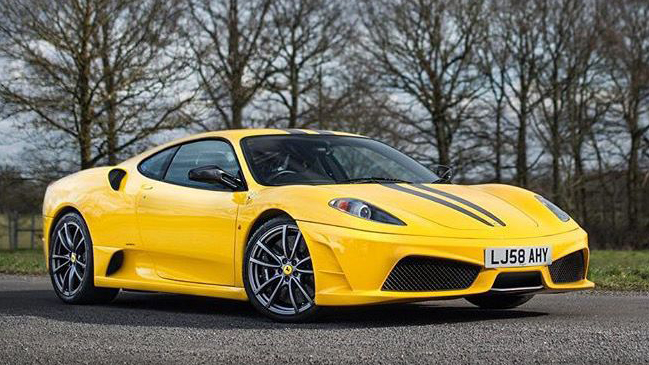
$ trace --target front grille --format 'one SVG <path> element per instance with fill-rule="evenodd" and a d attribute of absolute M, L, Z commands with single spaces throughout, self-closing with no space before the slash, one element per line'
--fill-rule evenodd
<path fill-rule="evenodd" d="M 580 250 L 563 257 L 552 263 L 549 267 L 551 277 L 554 283 L 566 283 L 575 282 L 581 280 L 585 277 L 585 267 L 583 251 Z"/>
<path fill-rule="evenodd" d="M 457 290 L 469 288 L 475 280 L 481 270 L 480 266 L 452 260 L 417 256 L 410 256 L 400 260 L 390 274 L 383 285 L 382 290 L 387 291 L 404 291 L 413 292 L 424 291 Z"/>

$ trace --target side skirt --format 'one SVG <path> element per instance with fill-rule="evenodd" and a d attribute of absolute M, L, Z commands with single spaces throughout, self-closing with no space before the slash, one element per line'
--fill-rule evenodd
<path fill-rule="evenodd" d="M 248 299 L 244 288 L 231 287 L 227 286 L 212 285 L 192 283 L 171 283 L 167 282 L 131 280 L 96 276 L 94 279 L 95 285 L 99 287 L 118 288 L 128 290 L 147 291 L 180 294 L 203 296 L 247 301 Z"/>

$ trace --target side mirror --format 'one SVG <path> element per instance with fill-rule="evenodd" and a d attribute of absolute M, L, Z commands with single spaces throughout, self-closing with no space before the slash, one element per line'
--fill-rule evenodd
<path fill-rule="evenodd" d="M 242 182 L 238 178 L 231 175 L 214 165 L 210 165 L 192 169 L 188 173 L 188 178 L 193 181 L 215 184 L 218 183 L 223 185 L 233 190 L 240 190 L 242 187 Z"/>
<path fill-rule="evenodd" d="M 454 171 L 453 167 L 445 165 L 436 165 L 432 167 L 433 172 L 439 177 L 439 182 L 446 183 L 450 183 L 454 175 Z"/>

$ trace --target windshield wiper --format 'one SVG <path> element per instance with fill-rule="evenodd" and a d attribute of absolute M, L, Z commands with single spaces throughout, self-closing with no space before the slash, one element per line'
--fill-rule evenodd
<path fill-rule="evenodd" d="M 374 177 L 362 177 L 364 178 L 359 178 L 349 179 L 337 182 L 340 184 L 344 184 L 348 183 L 352 184 L 361 183 L 380 183 L 384 182 L 401 183 L 410 183 L 412 182 L 396 178 Z"/>

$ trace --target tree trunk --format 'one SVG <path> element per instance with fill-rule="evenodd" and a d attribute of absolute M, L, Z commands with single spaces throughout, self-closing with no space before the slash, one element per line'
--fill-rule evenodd
<path fill-rule="evenodd" d="M 638 225 L 638 211 L 636 194 L 637 190 L 639 171 L 638 157 L 641 139 L 642 135 L 639 132 L 637 128 L 632 128 L 630 135 L 631 139 L 628 164 L 627 179 L 627 183 L 628 219 L 628 224 L 630 229 L 635 229 Z"/>
<path fill-rule="evenodd" d="M 245 105 L 243 98 L 244 94 L 243 85 L 243 70 L 244 64 L 241 59 L 239 44 L 241 35 L 238 26 L 239 22 L 238 5 L 238 0 L 230 0 L 228 16 L 228 62 L 232 72 L 230 76 L 230 83 L 231 115 L 230 128 L 237 129 L 242 128 L 242 112 Z"/>
<path fill-rule="evenodd" d="M 438 155 L 438 164 L 443 165 L 449 166 L 451 164 L 450 153 L 450 137 L 447 132 L 445 126 L 446 122 L 439 119 L 435 123 L 436 138 Z"/>
<path fill-rule="evenodd" d="M 86 68 L 86 71 L 82 72 L 79 83 L 79 96 L 82 101 L 80 105 L 79 130 L 77 139 L 80 155 L 80 165 L 81 169 L 86 169 L 93 166 L 91 153 L 91 125 L 92 121 L 88 82 L 88 72 Z"/>
<path fill-rule="evenodd" d="M 243 127 L 242 118 L 242 112 L 243 108 L 238 102 L 234 101 L 231 110 L 232 117 L 231 121 L 231 125 L 230 128 L 235 129 L 240 129 Z"/>
<path fill-rule="evenodd" d="M 108 160 L 108 164 L 112 166 L 117 164 L 118 161 L 117 156 L 117 148 L 119 141 L 116 130 L 116 120 L 114 106 L 108 111 L 107 119 L 106 136 L 107 150 Z"/>
<path fill-rule="evenodd" d="M 526 108 L 524 100 L 521 100 L 521 109 L 522 111 L 519 120 L 516 151 L 516 184 L 522 187 L 527 187 L 528 182 L 527 147 L 527 117 L 525 108 Z"/>
<path fill-rule="evenodd" d="M 92 61 L 89 49 L 91 40 L 91 35 L 90 12 L 86 10 L 84 21 L 82 25 L 81 49 L 78 64 L 77 96 L 80 109 L 79 116 L 79 130 L 77 139 L 79 144 L 80 158 L 80 165 L 81 169 L 86 169 L 93 166 L 91 154 L 91 126 L 93 122 L 91 99 L 91 89 L 90 85 L 91 63 Z"/>
<path fill-rule="evenodd" d="M 81 170 L 86 169 L 93 167 L 93 164 L 91 160 L 91 146 L 88 129 L 87 125 L 81 124 L 78 141 L 80 152 L 80 166 Z"/>
<path fill-rule="evenodd" d="M 499 102 L 497 108 L 496 116 L 495 120 L 496 126 L 496 131 L 495 154 L 495 167 L 494 165 L 495 173 L 495 182 L 500 183 L 502 180 L 502 122 L 501 118 L 502 110 L 501 102 Z"/>
<path fill-rule="evenodd" d="M 584 171 L 581 142 L 577 142 L 573 149 L 573 157 L 575 166 L 574 175 L 574 181 L 578 184 L 576 191 L 575 201 L 576 211 L 578 212 L 581 224 L 582 223 L 587 225 L 588 217 L 586 206 L 586 190 L 584 182 Z"/>
<path fill-rule="evenodd" d="M 295 128 L 297 125 L 298 114 L 299 100 L 299 84 L 297 68 L 294 57 L 293 56 L 291 60 L 290 83 L 290 97 L 291 99 L 289 107 L 289 128 Z"/>
<path fill-rule="evenodd" d="M 107 21 L 102 27 L 102 46 L 101 53 L 102 65 L 105 87 L 105 92 L 106 124 L 104 128 L 106 143 L 108 162 L 109 165 L 117 165 L 117 150 L 119 141 L 117 134 L 116 110 L 117 106 L 115 84 L 115 74 L 111 63 L 108 43 L 110 39 L 110 25 Z"/>
<path fill-rule="evenodd" d="M 559 123 L 558 96 L 555 91 L 555 96 L 553 102 L 553 113 L 550 127 L 551 147 L 552 171 L 552 198 L 557 204 L 561 203 L 560 180 L 561 139 L 562 137 L 559 130 Z M 558 86 L 555 84 L 555 90 L 558 90 Z"/>

